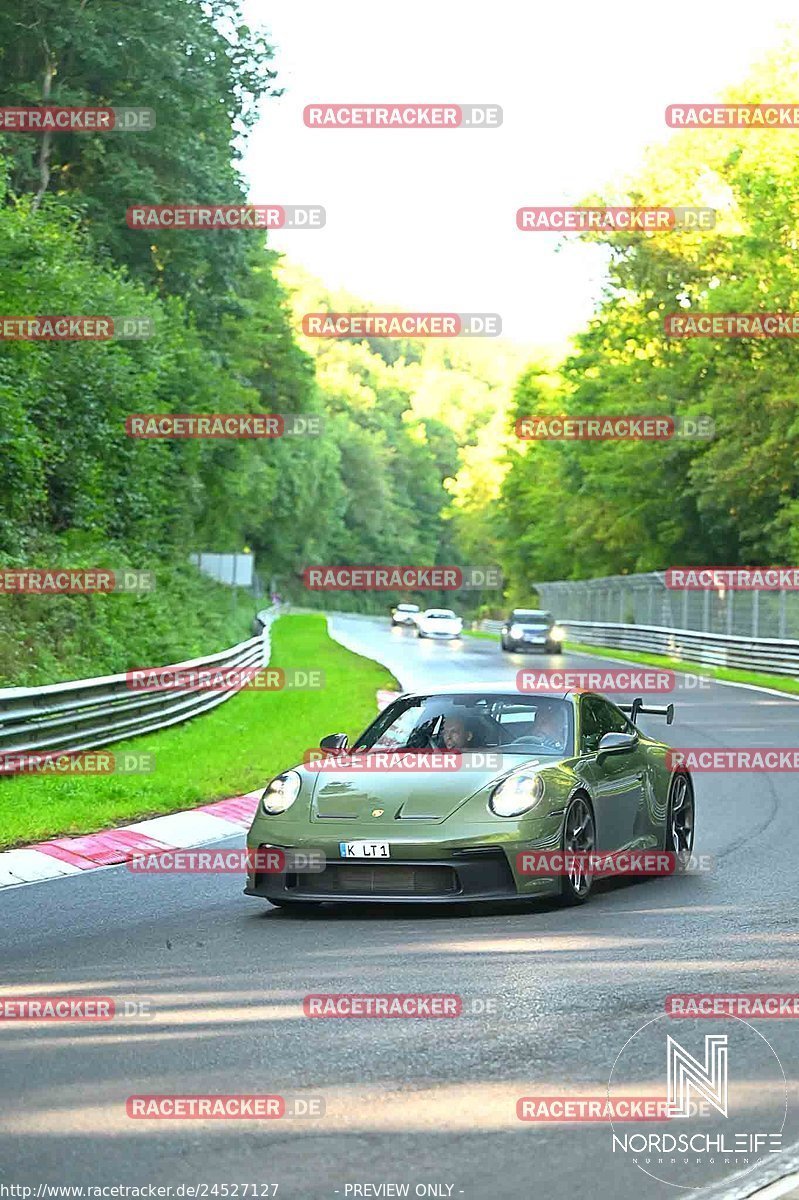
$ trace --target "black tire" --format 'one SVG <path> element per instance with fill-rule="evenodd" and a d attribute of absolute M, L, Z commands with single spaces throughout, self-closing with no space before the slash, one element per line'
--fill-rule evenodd
<path fill-rule="evenodd" d="M 693 851 L 695 832 L 695 798 L 691 777 L 686 773 L 674 774 L 670 783 L 664 841 L 664 850 L 677 854 L 674 873 L 681 873 L 685 871 Z"/>
<path fill-rule="evenodd" d="M 281 897 L 266 897 L 270 904 L 278 908 L 284 908 L 297 913 L 310 912 L 318 910 L 321 906 L 321 901 L 296 900 L 288 899 Z"/>
<path fill-rule="evenodd" d="M 593 851 L 596 847 L 594 814 L 589 798 L 583 794 L 576 794 L 570 801 L 564 820 L 562 843 L 563 852 L 574 850 Z M 589 900 L 593 886 L 593 876 L 573 877 L 565 873 L 561 878 L 560 901 L 564 906 L 575 906 L 584 904 Z M 574 832 L 582 826 L 583 832 L 575 836 Z"/>
<path fill-rule="evenodd" d="M 502 637 L 501 635 L 501 649 L 506 652 L 508 648 L 506 640 L 503 635 Z"/>

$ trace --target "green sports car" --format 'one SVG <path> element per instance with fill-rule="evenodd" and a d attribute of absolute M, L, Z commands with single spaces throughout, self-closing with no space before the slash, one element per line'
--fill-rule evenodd
<path fill-rule="evenodd" d="M 298 766 L 277 776 L 265 789 L 248 835 L 248 850 L 273 850 L 280 869 L 258 870 L 264 856 L 254 858 L 244 891 L 278 906 L 311 905 L 337 901 L 462 902 L 558 896 L 566 903 L 582 903 L 589 898 L 595 876 L 586 868 L 591 852 L 668 851 L 680 870 L 693 850 L 695 800 L 689 773 L 669 765 L 669 747 L 645 735 L 635 724 L 639 712 L 673 717 L 673 708 L 646 707 L 640 699 L 622 707 L 593 692 L 522 694 L 506 683 L 402 694 L 383 710 L 350 749 L 345 734 L 330 735 Z M 567 852 L 569 867 L 550 874 L 524 871 L 525 851 Z"/>

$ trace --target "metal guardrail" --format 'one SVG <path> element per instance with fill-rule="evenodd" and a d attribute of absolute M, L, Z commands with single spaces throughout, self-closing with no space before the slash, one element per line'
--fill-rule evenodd
<path fill-rule="evenodd" d="M 485 632 L 498 633 L 501 631 L 504 623 L 499 620 L 483 619 L 477 623 L 477 628 Z"/>
<path fill-rule="evenodd" d="M 533 583 L 542 607 L 554 612 L 561 624 L 570 620 L 601 624 L 629 624 L 736 636 L 754 639 L 799 639 L 799 591 L 768 589 L 739 590 L 722 586 L 710 588 L 684 588 L 667 585 L 666 571 L 579 580 L 564 580 Z"/>
<path fill-rule="evenodd" d="M 686 629 L 633 624 L 559 620 L 559 624 L 566 629 L 569 640 L 591 645 L 663 655 L 681 661 L 687 661 L 710 665 L 753 670 L 776 674 L 799 675 L 799 642 L 780 639 L 758 639 Z M 499 633 L 503 622 L 483 620 L 477 626 L 486 632 Z"/>
<path fill-rule="evenodd" d="M 201 686 L 155 691 L 135 691 L 129 686 L 127 673 L 29 688 L 17 687 L 0 689 L 0 755 L 19 755 L 49 751 L 79 751 L 91 749 L 177 724 L 210 710 L 236 694 L 242 685 L 212 691 Z M 258 615 L 264 626 L 262 633 L 219 653 L 157 669 L 170 671 L 214 668 L 228 670 L 267 666 L 270 658 L 270 626 L 275 614 L 267 609 Z"/>
<path fill-rule="evenodd" d="M 659 654 L 683 661 L 690 661 L 710 665 L 754 670 L 777 674 L 799 675 L 799 642 L 776 639 L 754 639 L 740 636 L 654 626 L 576 621 L 560 621 L 567 630 L 570 640 L 587 644 Z"/>

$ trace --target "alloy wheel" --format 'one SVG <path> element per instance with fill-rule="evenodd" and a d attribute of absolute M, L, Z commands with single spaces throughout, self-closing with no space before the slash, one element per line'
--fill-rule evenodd
<path fill-rule="evenodd" d="M 673 780 L 669 809 L 669 849 L 676 853 L 680 867 L 684 867 L 692 852 L 694 841 L 694 803 L 692 790 L 688 779 L 680 774 Z"/>
<path fill-rule="evenodd" d="M 595 830 L 593 816 L 588 802 L 581 797 L 576 797 L 572 802 L 567 814 L 564 833 L 564 852 L 589 853 L 595 849 Z M 591 888 L 593 877 L 579 864 L 574 864 L 568 873 L 568 883 L 576 898 L 586 897 Z"/>

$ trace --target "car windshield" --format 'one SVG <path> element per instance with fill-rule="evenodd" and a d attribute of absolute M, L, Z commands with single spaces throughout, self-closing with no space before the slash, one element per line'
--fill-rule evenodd
<path fill-rule="evenodd" d="M 511 615 L 511 621 L 515 622 L 532 621 L 540 623 L 552 623 L 553 618 L 551 613 L 538 610 L 515 610 Z"/>
<path fill-rule="evenodd" d="M 457 619 L 455 613 L 450 610 L 430 610 L 424 615 L 429 619 Z"/>
<path fill-rule="evenodd" d="M 570 754 L 573 746 L 573 726 L 572 705 L 566 700 L 546 697 L 476 694 L 453 694 L 402 698 L 386 708 L 355 745 L 356 750 L 438 749 L 453 750 L 499 750 L 503 753 L 529 756 Z"/>
<path fill-rule="evenodd" d="M 405 612 L 418 612 L 419 610 L 418 606 L 413 605 L 409 604 L 398 604 L 396 611 Z"/>

